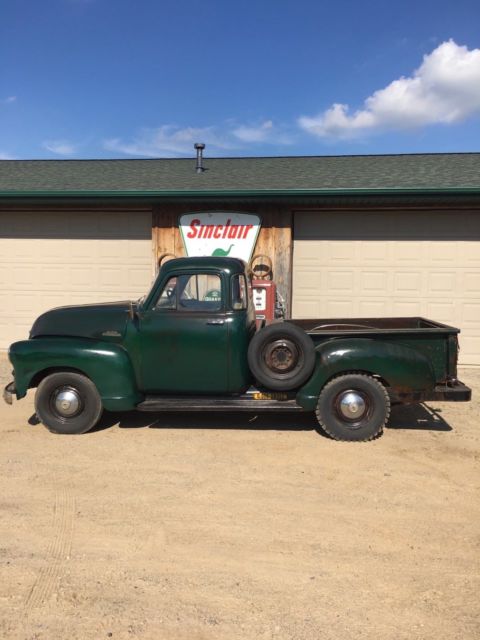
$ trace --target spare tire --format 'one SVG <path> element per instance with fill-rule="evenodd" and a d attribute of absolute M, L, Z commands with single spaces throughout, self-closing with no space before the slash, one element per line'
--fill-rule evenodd
<path fill-rule="evenodd" d="M 251 372 L 259 383 L 272 390 L 291 390 L 300 386 L 310 377 L 315 365 L 315 352 L 314 343 L 304 330 L 293 324 L 286 322 L 279 322 L 265 327 L 258 331 L 251 340 L 248 350 L 248 361 Z"/>

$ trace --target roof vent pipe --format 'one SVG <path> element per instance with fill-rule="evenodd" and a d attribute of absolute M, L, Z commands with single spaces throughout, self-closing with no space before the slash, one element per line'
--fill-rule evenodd
<path fill-rule="evenodd" d="M 197 153 L 196 164 L 196 173 L 203 173 L 205 170 L 203 166 L 203 149 L 205 148 L 205 144 L 203 143 L 196 143 L 195 142 L 194 147 L 195 148 Z"/>

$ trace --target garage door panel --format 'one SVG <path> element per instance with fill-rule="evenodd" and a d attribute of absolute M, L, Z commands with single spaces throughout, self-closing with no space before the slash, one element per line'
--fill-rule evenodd
<path fill-rule="evenodd" d="M 349 270 L 327 270 L 326 275 L 327 287 L 332 290 L 339 292 L 346 292 L 350 294 L 353 290 L 354 286 L 354 275 L 353 271 Z"/>
<path fill-rule="evenodd" d="M 479 366 L 479 359 L 474 355 L 480 353 L 480 335 L 476 334 L 465 329 L 460 336 L 460 345 L 459 362 L 465 364 Z"/>
<path fill-rule="evenodd" d="M 478 272 L 474 272 L 470 271 L 464 273 L 462 280 L 463 290 L 464 294 L 471 294 L 476 295 L 480 290 L 480 269 Z"/>
<path fill-rule="evenodd" d="M 395 317 L 409 317 L 422 316 L 426 315 L 425 307 L 422 301 L 409 298 L 395 298 L 391 301 L 389 300 L 386 305 L 386 311 L 384 315 L 391 315 Z"/>
<path fill-rule="evenodd" d="M 322 286 L 322 280 L 325 276 L 325 272 L 315 268 L 310 269 L 300 268 L 298 274 L 298 287 L 297 294 L 301 297 L 303 291 L 307 296 L 312 288 L 317 288 Z"/>
<path fill-rule="evenodd" d="M 27 293 L 22 294 L 17 292 L 16 294 L 12 295 L 10 299 L 16 311 L 18 316 L 28 317 L 31 312 L 31 308 L 38 308 L 39 306 L 38 300 L 39 296 L 38 294 L 34 295 Z"/>
<path fill-rule="evenodd" d="M 93 282 L 96 274 L 94 267 L 82 267 L 78 266 L 70 268 L 70 280 L 72 288 L 79 288 L 83 290 L 88 289 L 89 284 Z"/>
<path fill-rule="evenodd" d="M 479 241 L 469 242 L 466 241 L 461 244 L 462 262 L 468 267 L 475 267 L 480 268 L 480 260 Z"/>
<path fill-rule="evenodd" d="M 141 268 L 135 268 L 127 269 L 128 285 L 129 290 L 134 292 L 140 291 L 139 296 L 145 294 L 150 287 L 152 283 L 153 276 L 151 267 L 145 267 Z"/>
<path fill-rule="evenodd" d="M 321 317 L 331 318 L 344 317 L 346 310 L 351 308 L 351 301 L 348 297 L 344 299 L 334 299 L 328 300 L 325 304 L 319 303 L 317 309 L 318 309 L 318 313 L 316 317 L 323 318 Z"/>
<path fill-rule="evenodd" d="M 449 270 L 445 271 L 432 271 L 427 273 L 427 284 L 429 293 L 433 295 L 443 295 L 458 292 L 457 281 L 457 273 Z"/>
<path fill-rule="evenodd" d="M 12 341 L 26 337 L 34 320 L 40 313 L 57 306 L 119 300 L 127 298 L 137 299 L 150 287 L 152 276 L 151 212 L 83 211 L 37 212 L 0 212 L 0 303 L 9 312 L 0 319 L 0 348 L 6 348 Z"/>
<path fill-rule="evenodd" d="M 13 342 L 20 339 L 24 339 L 28 338 L 29 333 L 32 323 L 31 321 L 24 318 L 19 318 L 16 316 L 5 316 L 0 319 L 0 333 L 1 339 L 0 348 L 7 348 Z"/>
<path fill-rule="evenodd" d="M 385 315 L 387 307 L 386 303 L 384 301 L 376 299 L 370 299 L 366 298 L 358 301 L 357 309 L 355 309 L 355 315 L 359 317 L 380 317 Z"/>
<path fill-rule="evenodd" d="M 461 315 L 464 327 L 477 328 L 478 326 L 480 315 L 480 301 L 478 302 L 466 302 L 461 305 Z"/>
<path fill-rule="evenodd" d="M 101 257 L 101 253 L 98 240 L 93 238 L 91 239 L 79 239 L 74 241 L 64 240 L 64 245 L 63 247 L 64 251 L 68 251 L 70 264 L 77 262 L 77 263 L 84 264 L 86 260 L 94 258 L 97 262 Z M 112 241 L 106 240 L 107 246 L 111 243 L 113 247 L 115 245 Z M 61 244 L 57 239 L 56 244 Z"/>
<path fill-rule="evenodd" d="M 446 300 L 432 301 L 430 300 L 425 302 L 426 308 L 425 315 L 429 318 L 434 319 L 444 324 L 453 325 L 458 321 L 459 315 L 459 309 L 458 311 L 459 304 Z"/>
<path fill-rule="evenodd" d="M 125 256 L 127 257 L 130 263 L 137 262 L 138 264 L 145 265 L 145 240 L 133 240 L 129 242 L 125 247 L 123 242 L 119 247 L 120 253 L 118 254 L 118 258 L 121 262 L 125 263 Z M 151 239 L 148 240 L 149 246 L 151 245 Z M 151 248 L 150 246 L 149 254 L 151 255 Z"/>
<path fill-rule="evenodd" d="M 442 266 L 456 265 L 458 261 L 458 255 L 460 243 L 458 242 L 437 241 L 428 244 L 426 246 L 428 253 L 427 258 L 431 264 L 438 264 Z"/>
<path fill-rule="evenodd" d="M 393 255 L 389 258 L 405 267 L 410 265 L 417 266 L 424 260 L 424 246 L 419 247 L 418 243 L 410 241 L 395 242 L 385 241 L 384 244 L 389 246 Z"/>
<path fill-rule="evenodd" d="M 416 297 L 418 292 L 424 291 L 424 274 L 420 271 L 405 271 L 400 269 L 393 274 L 393 291 L 394 295 L 399 295 L 404 296 L 407 294 L 412 294 Z M 382 292 L 385 296 L 386 291 Z"/>
<path fill-rule="evenodd" d="M 440 212 L 321 212 L 296 212 L 295 219 L 293 282 L 293 316 L 300 317 L 424 316 L 459 327 L 462 331 L 461 363 L 480 365 L 480 215 L 475 212 L 444 211 Z"/>
<path fill-rule="evenodd" d="M 390 260 L 391 260 L 392 249 L 391 244 L 383 240 L 377 241 L 352 241 L 351 244 L 354 250 L 350 255 L 350 263 L 353 256 L 356 261 L 362 256 L 363 260 L 362 264 L 366 266 L 375 266 L 382 265 Z"/>
<path fill-rule="evenodd" d="M 365 295 L 372 295 L 376 292 L 382 292 L 388 286 L 389 274 L 383 271 L 375 270 L 377 271 L 369 270 L 365 270 L 360 273 L 360 281 L 359 285 L 361 293 Z"/>

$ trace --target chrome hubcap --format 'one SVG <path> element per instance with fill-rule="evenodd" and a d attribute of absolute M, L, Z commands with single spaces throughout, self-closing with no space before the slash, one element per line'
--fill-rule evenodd
<path fill-rule="evenodd" d="M 364 398 L 359 393 L 350 390 L 343 393 L 338 400 L 338 407 L 342 416 L 346 419 L 352 421 L 356 421 L 361 419 L 365 413 L 367 406 Z"/>
<path fill-rule="evenodd" d="M 75 389 L 69 387 L 58 390 L 54 398 L 54 406 L 57 413 L 61 416 L 66 418 L 71 417 L 77 414 L 81 407 L 81 400 L 79 394 Z"/>

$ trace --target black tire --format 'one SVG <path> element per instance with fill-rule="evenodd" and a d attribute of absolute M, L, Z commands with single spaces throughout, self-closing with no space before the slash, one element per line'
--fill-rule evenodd
<path fill-rule="evenodd" d="M 41 422 L 53 433 L 60 434 L 83 434 L 90 430 L 98 421 L 103 411 L 102 402 L 97 389 L 91 380 L 84 375 L 72 372 L 58 372 L 50 375 L 43 379 L 37 389 L 35 397 L 35 407 L 36 413 Z"/>
<path fill-rule="evenodd" d="M 381 433 L 390 413 L 390 398 L 385 388 L 376 378 L 363 374 L 347 374 L 335 378 L 325 385 L 320 394 L 316 411 L 316 417 L 323 430 L 335 440 L 348 441 L 367 441 L 373 439 Z"/>
<path fill-rule="evenodd" d="M 250 343 L 248 350 L 248 361 L 251 372 L 259 383 L 272 390 L 291 390 L 299 387 L 310 377 L 315 365 L 315 349 L 313 341 L 301 328 L 287 322 L 280 322 L 263 328 L 255 334 Z"/>

